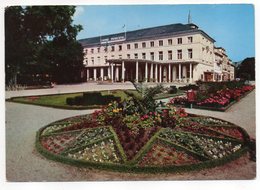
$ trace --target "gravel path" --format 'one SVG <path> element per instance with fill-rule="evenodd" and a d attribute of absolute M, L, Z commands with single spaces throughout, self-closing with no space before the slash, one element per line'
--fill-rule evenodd
<path fill-rule="evenodd" d="M 91 169 L 84 169 L 66 165 L 46 159 L 35 151 L 34 144 L 36 131 L 43 126 L 51 122 L 68 117 L 83 114 L 90 113 L 90 110 L 78 111 L 56 109 L 37 106 L 6 102 L 6 177 L 8 181 L 80 181 L 103 180 L 177 180 L 200 179 L 251 179 L 255 177 L 256 173 L 256 163 L 249 160 L 247 155 L 224 166 L 195 172 L 172 174 L 156 174 L 151 175 L 145 174 L 129 174 Z M 255 92 L 253 92 L 233 106 L 226 113 L 218 112 L 212 112 L 203 110 L 187 109 L 188 112 L 193 113 L 212 116 L 227 120 L 245 128 L 251 136 L 255 137 Z"/>

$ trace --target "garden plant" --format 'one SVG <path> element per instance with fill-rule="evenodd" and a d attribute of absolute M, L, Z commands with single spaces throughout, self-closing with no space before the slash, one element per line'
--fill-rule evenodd
<path fill-rule="evenodd" d="M 145 88 L 141 85 L 135 84 L 139 94 L 135 95 L 129 93 L 129 98 L 122 102 L 113 102 L 92 114 L 73 117 L 54 122 L 42 128 L 37 132 L 36 141 L 36 147 L 39 152 L 50 159 L 82 167 L 87 167 L 111 170 L 125 172 L 144 172 L 148 173 L 167 172 L 176 172 L 194 170 L 222 165 L 241 156 L 249 151 L 252 146 L 252 142 L 246 131 L 239 127 L 229 122 L 210 117 L 187 114 L 184 109 L 175 107 L 168 103 L 165 108 L 159 109 L 152 97 L 161 91 L 163 87 L 159 86 L 151 88 Z"/>

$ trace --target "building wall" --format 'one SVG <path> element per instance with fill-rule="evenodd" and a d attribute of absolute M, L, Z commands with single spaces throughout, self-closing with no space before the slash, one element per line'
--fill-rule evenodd
<path fill-rule="evenodd" d="M 190 68 L 192 63 L 192 72 L 193 70 L 192 81 L 209 79 L 212 74 L 212 80 L 216 80 L 215 73 L 218 73 L 221 80 L 232 80 L 234 77 L 234 71 L 232 71 L 233 66 L 230 66 L 230 61 L 223 48 L 215 48 L 212 39 L 202 33 L 197 32 L 193 33 L 189 33 L 172 36 L 162 37 L 125 42 L 126 41 L 112 43 L 106 46 L 104 43 L 102 46 L 98 45 L 90 47 L 84 47 L 84 65 L 88 68 L 100 68 L 99 70 L 95 69 L 87 72 L 91 72 L 93 77 L 98 79 L 98 75 L 105 73 L 109 77 L 111 70 L 107 67 L 109 66 L 106 60 L 115 59 L 128 59 L 135 60 L 133 59 L 151 60 L 158 62 L 162 65 L 168 66 L 170 63 L 170 67 L 175 69 L 170 71 L 177 74 L 173 78 L 177 80 L 181 80 L 176 76 L 179 76 L 179 69 L 181 66 L 181 78 L 185 78 L 187 74 L 186 73 Z M 147 73 L 150 73 L 151 66 L 149 64 Z M 154 57 L 153 59 L 150 53 L 153 53 Z M 165 71 L 162 72 L 167 73 L 167 66 Z M 217 55 L 216 52 L 217 51 L 221 56 Z M 135 67 L 135 63 L 133 63 L 133 67 Z M 181 50 L 181 58 L 180 56 L 180 52 Z M 105 67 L 106 71 L 103 70 Z"/>

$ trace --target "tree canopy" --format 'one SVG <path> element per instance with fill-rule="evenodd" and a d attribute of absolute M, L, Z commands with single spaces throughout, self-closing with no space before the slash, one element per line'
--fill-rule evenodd
<path fill-rule="evenodd" d="M 247 58 L 243 60 L 241 64 L 237 67 L 236 71 L 236 75 L 239 79 L 240 78 L 248 80 L 255 80 L 255 58 L 253 57 L 249 58 Z"/>
<path fill-rule="evenodd" d="M 83 66 L 83 49 L 80 43 L 77 42 L 76 37 L 78 33 L 83 29 L 81 25 L 73 25 L 73 16 L 75 12 L 75 6 L 28 6 L 24 7 L 18 6 L 10 6 L 5 9 L 5 35 L 6 79 L 6 84 L 16 83 L 16 75 L 26 75 L 47 73 L 53 76 L 53 79 L 60 83 L 77 82 L 80 80 L 80 72 Z"/>

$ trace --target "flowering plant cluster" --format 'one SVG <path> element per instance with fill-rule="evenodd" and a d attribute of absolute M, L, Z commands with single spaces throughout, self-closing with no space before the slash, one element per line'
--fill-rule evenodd
<path fill-rule="evenodd" d="M 211 94 L 210 97 L 207 98 L 199 102 L 197 102 L 197 105 L 201 106 L 218 107 L 224 107 L 228 105 L 231 102 L 235 100 L 238 101 L 240 97 L 246 93 L 247 92 L 252 90 L 254 86 L 246 85 L 239 88 L 231 89 L 225 89 L 218 91 L 214 94 Z"/>
<path fill-rule="evenodd" d="M 216 91 L 213 93 L 198 92 L 197 95 L 195 102 L 196 105 L 199 106 L 213 107 L 220 108 L 224 107 L 228 105 L 233 101 L 238 101 L 245 93 L 253 90 L 255 86 L 249 85 L 243 85 L 245 86 L 237 87 L 232 89 L 226 88 Z M 178 105 L 187 106 L 189 103 L 187 97 L 181 96 L 182 97 L 177 97 L 170 99 L 169 104 L 172 105 Z"/>

